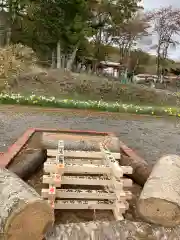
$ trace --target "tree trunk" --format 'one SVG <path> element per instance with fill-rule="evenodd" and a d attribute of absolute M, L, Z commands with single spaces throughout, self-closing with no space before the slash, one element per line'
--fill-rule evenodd
<path fill-rule="evenodd" d="M 158 80 L 159 82 L 160 74 L 160 54 L 161 44 L 159 41 L 158 45 L 159 43 L 157 51 L 157 72 Z"/>
<path fill-rule="evenodd" d="M 159 160 L 155 165 L 145 185 L 140 197 L 138 204 L 138 210 L 141 216 L 146 220 L 153 223 L 162 225 L 167 227 L 171 227 L 180 224 L 180 183 L 179 179 L 180 175 L 180 157 L 176 155 L 168 155 L 159 159 Z"/>
<path fill-rule="evenodd" d="M 64 239 L 69 240 L 108 240 L 125 240 L 129 239 L 146 240 L 154 240 L 165 239 L 172 240 L 179 239 L 180 233 L 180 227 L 171 230 L 142 222 L 121 221 L 103 222 L 97 222 L 79 223 L 75 223 L 64 225 L 59 225 L 54 228 L 51 232 L 46 235 L 46 240 L 60 240 Z"/>
<path fill-rule="evenodd" d="M 26 153 L 24 159 L 15 164 L 9 166 L 8 169 L 13 172 L 21 178 L 21 179 L 26 180 L 27 180 L 35 174 L 47 159 L 47 150 L 45 149 L 35 149 L 37 150 L 33 150 L 33 152 L 28 153 L 28 152 Z"/>
<path fill-rule="evenodd" d="M 43 239 L 44 235 L 50 227 L 52 227 L 54 220 L 54 215 L 50 206 L 38 195 L 34 189 L 33 189 L 14 174 L 6 169 L 0 169 L 0 228 L 0 232 L 3 240 L 33 240 L 31 239 L 39 240 Z"/>
<path fill-rule="evenodd" d="M 79 140 L 77 136 L 76 140 L 74 139 L 66 138 L 64 141 L 64 146 L 66 150 L 83 151 L 100 151 L 100 146 L 99 144 L 100 142 L 98 137 L 97 139 L 89 137 L 88 139 L 83 138 L 83 136 L 79 136 Z M 42 147 L 45 148 L 53 149 L 57 149 L 58 145 L 58 139 L 53 136 L 53 134 L 42 133 Z M 102 142 L 104 142 L 109 150 L 113 152 L 119 152 L 120 150 L 119 139 L 116 137 L 111 136 L 109 137 L 102 137 Z"/>
<path fill-rule="evenodd" d="M 60 69 L 61 69 L 61 46 L 60 41 L 58 41 L 57 46 L 57 68 Z"/>
<path fill-rule="evenodd" d="M 64 54 L 62 56 L 62 68 L 65 69 L 66 67 L 66 58 Z"/>
<path fill-rule="evenodd" d="M 79 44 L 80 43 L 78 43 L 75 48 L 73 52 L 72 53 L 71 57 L 70 58 L 67 62 L 67 64 L 66 69 L 70 71 L 71 71 L 72 67 L 73 64 L 75 59 Z"/>
<path fill-rule="evenodd" d="M 0 47 L 4 47 L 6 45 L 7 41 L 7 29 L 9 29 L 11 25 L 10 21 L 9 20 L 10 17 L 9 12 L 2 10 L 0 10 Z"/>
<path fill-rule="evenodd" d="M 52 69 L 56 68 L 56 63 L 55 59 L 56 57 L 55 50 L 53 50 L 52 53 L 52 57 L 51 68 L 54 68 Z"/>
<path fill-rule="evenodd" d="M 141 186 L 145 186 L 144 185 L 148 178 L 151 172 L 152 168 L 146 162 L 141 159 L 132 158 L 123 154 L 121 154 L 120 165 L 125 166 L 131 166 L 133 169 L 133 174 L 129 175 L 128 177 L 129 177 L 136 183 Z"/>

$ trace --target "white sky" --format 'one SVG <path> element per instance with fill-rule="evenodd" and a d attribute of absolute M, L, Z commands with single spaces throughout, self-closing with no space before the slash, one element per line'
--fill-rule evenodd
<path fill-rule="evenodd" d="M 157 8 L 164 7 L 172 5 L 172 6 L 177 8 L 178 6 L 180 9 L 180 0 L 142 0 L 142 1 L 145 11 L 147 10 L 151 10 Z M 169 57 L 170 57 L 176 60 L 180 60 L 180 47 L 177 47 L 176 50 L 170 50 L 169 53 Z"/>
<path fill-rule="evenodd" d="M 180 1 L 178 0 L 144 0 L 141 2 L 144 2 L 144 7 L 147 11 L 147 9 L 150 10 L 150 9 L 163 7 L 171 5 L 175 7 L 180 7 Z"/>

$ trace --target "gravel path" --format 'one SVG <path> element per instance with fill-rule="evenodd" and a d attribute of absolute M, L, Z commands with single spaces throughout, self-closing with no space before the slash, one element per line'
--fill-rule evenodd
<path fill-rule="evenodd" d="M 53 113 L 45 111 L 36 111 L 31 108 L 24 110 L 19 107 L 12 108 L 1 106 L 0 109 L 0 151 L 5 151 L 9 145 L 13 143 L 27 128 L 32 127 L 62 128 L 85 130 L 108 131 L 114 132 L 124 142 L 135 150 L 150 163 L 154 163 L 158 158 L 164 154 L 173 153 L 180 154 L 180 120 L 174 119 L 168 119 L 140 117 L 117 115 L 118 116 L 113 115 L 108 117 L 100 116 L 93 114 L 89 114 L 85 116 L 80 115 L 75 112 L 70 114 L 66 114 L 60 111 Z"/>

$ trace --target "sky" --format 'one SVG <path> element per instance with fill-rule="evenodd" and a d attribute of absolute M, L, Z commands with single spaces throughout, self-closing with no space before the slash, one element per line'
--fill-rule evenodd
<path fill-rule="evenodd" d="M 141 1 L 144 2 L 144 6 L 145 10 L 150 10 L 156 8 L 165 7 L 171 5 L 175 7 L 180 7 L 180 1 L 178 0 L 145 0 Z"/>
<path fill-rule="evenodd" d="M 172 5 L 172 6 L 177 8 L 179 7 L 180 9 L 180 0 L 142 0 L 142 3 L 144 7 L 145 12 L 146 11 L 151 10 L 156 8 L 165 7 Z M 180 60 L 180 47 L 177 47 L 176 50 L 170 50 L 169 53 L 169 57 L 175 60 Z"/>

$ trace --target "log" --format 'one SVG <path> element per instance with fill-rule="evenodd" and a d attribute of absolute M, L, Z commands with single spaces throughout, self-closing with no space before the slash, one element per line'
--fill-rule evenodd
<path fill-rule="evenodd" d="M 52 149 L 57 149 L 58 145 L 58 140 L 64 140 L 64 146 L 65 150 L 84 151 L 100 151 L 99 143 L 100 143 L 99 139 L 92 138 L 91 140 L 90 136 L 88 139 L 83 138 L 83 136 L 79 136 L 79 139 L 69 139 L 71 138 L 61 139 L 57 139 L 57 137 L 51 134 L 43 133 L 42 136 L 42 141 L 41 143 L 43 148 Z M 109 149 L 110 151 L 115 152 L 119 152 L 120 147 L 119 146 L 119 139 L 116 137 L 111 136 L 107 136 L 101 139 L 106 145 Z"/>
<path fill-rule="evenodd" d="M 180 156 L 173 155 L 162 156 L 154 166 L 152 172 L 149 177 L 143 189 L 138 202 L 138 211 L 141 216 L 147 221 L 153 223 L 162 225 L 168 227 L 172 227 L 180 224 Z"/>
<path fill-rule="evenodd" d="M 52 231 L 47 234 L 45 240 L 60 240 L 64 239 L 69 240 L 101 240 L 105 239 L 110 240 L 118 240 L 137 239 L 152 240 L 167 239 L 172 240 L 179 239 L 180 233 L 180 226 L 173 229 L 167 229 L 163 227 L 160 227 L 142 222 L 135 222 L 124 220 L 126 221 L 103 222 L 96 222 L 80 223 L 62 224 L 58 225 L 52 229 Z"/>
<path fill-rule="evenodd" d="M 6 169 L 0 169 L 0 233 L 2 236 L 0 239 L 7 240 L 42 240 L 47 231 L 52 227 L 54 220 L 54 215 L 50 206 L 50 205 L 43 200 L 36 191 L 20 179 L 18 176 Z"/>
<path fill-rule="evenodd" d="M 140 159 L 132 158 L 123 154 L 121 154 L 121 157 L 119 161 L 119 164 L 123 166 L 131 166 L 133 169 L 133 173 L 129 175 L 126 175 L 130 178 L 136 183 L 141 186 L 145 186 L 144 185 L 148 178 L 150 174 L 152 169 L 151 166 L 148 165 L 147 162 L 144 161 Z"/>
<path fill-rule="evenodd" d="M 15 164 L 9 166 L 8 169 L 13 172 L 17 175 L 22 179 L 26 181 L 40 169 L 47 158 L 47 150 L 45 149 L 34 149 L 33 152 L 27 153 L 25 154 L 24 159 Z"/>

